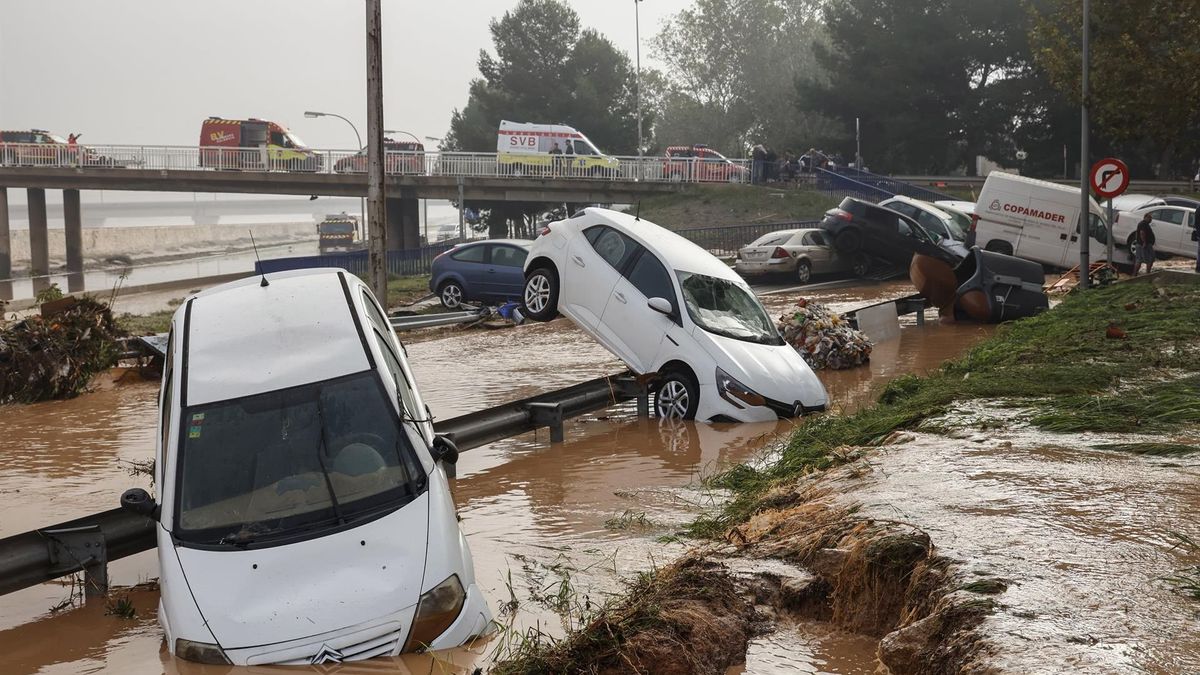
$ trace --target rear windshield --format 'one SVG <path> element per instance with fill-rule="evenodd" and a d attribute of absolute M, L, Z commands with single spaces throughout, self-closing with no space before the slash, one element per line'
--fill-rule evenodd
<path fill-rule="evenodd" d="M 762 236 L 752 242 L 749 246 L 779 246 L 788 243 L 792 238 L 794 232 L 774 232 Z"/>
<path fill-rule="evenodd" d="M 350 376 L 239 399 L 186 408 L 183 413 L 176 537 L 185 542 L 210 545 L 244 546 L 345 525 L 406 504 L 424 489 L 425 478 L 413 448 L 374 370 Z"/>

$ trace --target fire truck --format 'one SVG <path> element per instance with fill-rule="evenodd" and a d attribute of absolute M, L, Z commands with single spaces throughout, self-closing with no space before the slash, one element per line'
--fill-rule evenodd
<path fill-rule="evenodd" d="M 358 219 L 343 212 L 339 214 L 328 214 L 323 221 L 318 224 L 319 246 L 320 253 L 345 252 L 356 250 L 362 247 L 362 242 L 357 240 Z"/>
<path fill-rule="evenodd" d="M 270 121 L 253 118 L 241 120 L 210 117 L 202 122 L 200 137 L 200 166 L 234 170 L 266 170 L 316 172 L 323 168 L 323 157 L 307 147 L 301 139 L 283 125 Z"/>

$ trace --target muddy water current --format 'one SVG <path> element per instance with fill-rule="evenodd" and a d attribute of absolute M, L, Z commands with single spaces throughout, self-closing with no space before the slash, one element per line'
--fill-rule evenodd
<path fill-rule="evenodd" d="M 786 434 L 793 422 L 747 425 L 665 424 L 637 418 L 632 403 L 568 422 L 566 443 L 552 446 L 544 430 L 466 452 L 460 460 L 454 490 L 480 583 L 498 620 L 514 634 L 536 631 L 557 636 L 580 610 L 622 590 L 621 578 L 672 560 L 686 548 L 670 536 L 718 498 L 699 487 L 699 478 L 728 464 L 752 458 Z M 102 379 L 99 390 L 73 400 L 0 409 L 0 537 L 114 507 L 123 488 L 149 485 L 146 477 L 129 475 L 131 464 L 152 457 L 156 383 L 113 385 Z M 52 609 L 70 597 L 69 585 L 44 584 L 0 598 L 0 650 L 4 673 L 156 672 L 211 673 L 229 669 L 195 666 L 166 656 L 155 614 L 158 593 L 152 588 L 127 588 L 157 576 L 156 555 L 150 550 L 109 565 L 117 596 L 128 591 L 137 615 L 131 620 L 108 615 L 103 601 Z M 436 418 L 446 418 L 621 370 L 618 361 L 564 321 L 496 331 L 445 332 L 440 339 L 413 340 L 407 348 L 418 382 Z M 820 373 L 838 408 L 851 409 L 869 400 L 874 387 L 898 374 L 934 368 L 988 334 L 986 327 L 906 325 L 900 338 L 877 346 L 870 365 L 853 371 Z M 756 639 L 739 673 L 811 672 L 864 673 L 875 669 L 873 641 L 802 624 Z M 475 648 L 354 665 L 337 672 L 452 672 L 503 657 L 508 640 L 498 637 Z M 890 298 L 910 291 L 899 285 L 858 288 L 858 304 L 870 293 Z M 839 310 L 854 304 L 855 289 L 837 289 L 828 298 Z M 781 314 L 796 296 L 769 296 L 768 309 Z"/>

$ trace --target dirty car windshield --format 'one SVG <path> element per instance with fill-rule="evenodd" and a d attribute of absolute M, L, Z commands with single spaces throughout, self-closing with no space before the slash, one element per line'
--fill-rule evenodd
<path fill-rule="evenodd" d="M 692 321 L 705 331 L 733 339 L 765 344 L 779 345 L 783 342 L 770 318 L 755 296 L 748 290 L 731 281 L 693 273 L 678 271 L 686 307 Z"/>
<path fill-rule="evenodd" d="M 185 408 L 183 417 L 176 536 L 182 541 L 200 544 L 241 546 L 342 525 L 399 507 L 413 499 L 424 487 L 424 474 L 380 382 L 372 371 L 346 377 L 233 400 Z"/>

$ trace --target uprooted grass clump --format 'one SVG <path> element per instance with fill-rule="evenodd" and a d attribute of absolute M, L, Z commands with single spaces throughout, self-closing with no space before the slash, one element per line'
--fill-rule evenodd
<path fill-rule="evenodd" d="M 700 518 L 691 527 L 693 535 L 717 537 L 761 508 L 761 499 L 772 485 L 845 462 L 853 453 L 847 448 L 877 445 L 898 430 L 916 429 L 927 420 L 945 413 L 953 402 L 982 398 L 1015 401 L 1034 409 L 1032 424 L 1053 431 L 1161 431 L 1200 421 L 1200 380 L 1187 377 L 1200 371 L 1200 285 L 1176 283 L 1126 283 L 1074 294 L 1050 312 L 1001 326 L 995 334 L 958 359 L 925 376 L 907 375 L 895 379 L 882 391 L 877 404 L 850 415 L 828 416 L 803 424 L 793 433 L 777 461 L 765 466 L 739 465 L 709 480 L 713 486 L 731 490 L 733 499 L 720 513 Z M 1123 340 L 1109 337 L 1108 327 L 1115 324 L 1127 335 Z"/>
<path fill-rule="evenodd" d="M 68 308 L 50 316 L 32 316 L 0 329 L 0 403 L 28 403 L 76 396 L 84 391 L 94 376 L 115 364 L 120 352 L 118 340 L 124 333 L 114 322 L 111 312 L 106 304 L 85 297 L 77 300 Z"/>
<path fill-rule="evenodd" d="M 606 605 L 582 628 L 553 645 L 531 640 L 517 653 L 494 666 L 491 672 L 502 675 L 517 674 L 544 675 L 573 672 L 631 672 L 669 675 L 723 673 L 730 666 L 743 661 L 756 619 L 754 609 L 739 591 L 727 570 L 716 562 L 687 558 L 667 568 L 639 575 L 631 584 L 623 599 Z"/>

